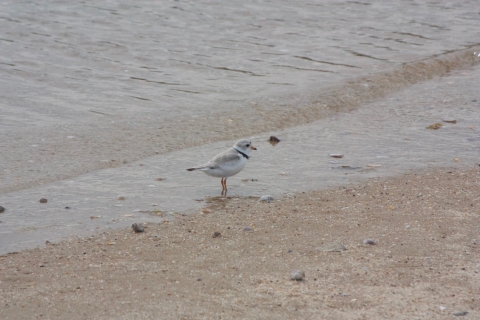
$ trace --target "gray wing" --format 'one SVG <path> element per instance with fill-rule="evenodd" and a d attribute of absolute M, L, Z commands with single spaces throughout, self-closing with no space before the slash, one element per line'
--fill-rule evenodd
<path fill-rule="evenodd" d="M 233 163 L 238 160 L 241 156 L 236 150 L 232 148 L 221 153 L 216 156 L 211 160 L 204 165 L 204 167 L 218 168 L 219 167 L 223 166 L 227 166 Z"/>
<path fill-rule="evenodd" d="M 188 171 L 199 170 L 207 168 L 215 169 L 220 167 L 223 166 L 227 165 L 227 166 L 233 162 L 238 160 L 240 156 L 240 155 L 235 149 L 231 148 L 231 149 L 225 151 L 219 154 L 209 161 L 203 165 L 196 167 L 187 169 Z"/>

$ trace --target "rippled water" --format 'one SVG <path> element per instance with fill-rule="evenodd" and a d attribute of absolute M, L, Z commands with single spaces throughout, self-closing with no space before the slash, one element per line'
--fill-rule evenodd
<path fill-rule="evenodd" d="M 0 204 L 8 208 L 0 217 L 0 252 L 17 250 L 69 235 L 87 234 L 108 227 L 158 219 L 142 211 L 186 212 L 203 205 L 193 200 L 216 195 L 221 183 L 204 175 L 188 174 L 183 168 L 201 163 L 239 138 L 252 136 L 259 148 L 243 173 L 229 179 L 232 195 L 253 196 L 270 193 L 276 196 L 305 188 L 319 188 L 431 165 L 449 165 L 459 156 L 462 163 L 473 163 L 478 155 L 478 133 L 475 128 L 478 121 L 478 70 L 473 51 L 478 51 L 480 23 L 477 1 L 412 2 L 334 1 L 84 1 L 0 1 Z M 445 114 L 459 119 L 458 125 L 447 125 L 438 131 L 425 131 L 425 126 L 438 121 Z M 274 148 L 265 141 L 271 133 L 281 136 L 282 142 Z M 431 80 L 460 68 L 468 68 L 447 77 L 454 80 Z M 357 170 L 330 169 L 343 164 L 362 168 Z M 333 152 L 345 153 L 344 159 L 327 158 Z M 127 201 L 118 204 L 115 198 L 126 193 Z M 46 206 L 38 203 L 40 196 L 50 199 Z M 160 182 L 154 180 L 158 175 L 167 179 Z M 375 105 L 365 103 L 381 98 Z M 240 179 L 258 179 L 246 183 Z"/>
<path fill-rule="evenodd" d="M 465 56 L 425 67 L 420 61 L 468 48 L 479 43 L 478 1 L 396 2 L 360 1 L 80 1 L 2 1 L 0 9 L 0 106 L 2 114 L 0 121 L 0 145 L 9 152 L 1 154 L 0 192 L 7 192 L 67 178 L 102 168 L 114 167 L 149 156 L 215 141 L 225 140 L 306 123 L 327 116 L 330 111 L 349 110 L 358 102 L 381 96 L 393 88 L 416 82 L 415 77 L 431 77 L 455 67 L 455 59 L 465 62 Z M 355 80 L 396 69 L 401 71 L 399 75 L 362 81 L 355 85 Z"/>

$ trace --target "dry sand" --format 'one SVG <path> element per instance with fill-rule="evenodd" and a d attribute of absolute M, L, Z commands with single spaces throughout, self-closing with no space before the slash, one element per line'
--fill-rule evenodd
<path fill-rule="evenodd" d="M 480 319 L 479 292 L 480 168 L 464 169 L 434 169 L 381 180 L 371 180 L 359 185 L 296 194 L 268 203 L 261 202 L 258 198 L 211 198 L 203 212 L 183 216 L 159 225 L 149 224 L 143 233 L 133 233 L 132 229 L 120 230 L 84 239 L 75 239 L 0 257 L 0 313 L 2 319 L 291 319 L 426 319 L 452 318 Z M 318 247 L 341 243 L 348 249 L 342 252 L 319 252 Z M 306 277 L 301 281 L 290 281 L 290 273 L 295 269 L 304 270 Z M 365 238 L 374 239 L 375 245 L 361 244 Z"/>

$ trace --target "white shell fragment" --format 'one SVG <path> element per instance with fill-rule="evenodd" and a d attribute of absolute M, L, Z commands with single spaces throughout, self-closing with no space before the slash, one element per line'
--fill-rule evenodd
<path fill-rule="evenodd" d="M 270 195 L 265 195 L 261 197 L 260 200 L 260 201 L 269 202 L 273 201 L 275 199 Z"/>
<path fill-rule="evenodd" d="M 343 158 L 344 156 L 343 154 L 339 154 L 333 153 L 328 155 L 330 156 L 328 157 L 339 158 Z"/>

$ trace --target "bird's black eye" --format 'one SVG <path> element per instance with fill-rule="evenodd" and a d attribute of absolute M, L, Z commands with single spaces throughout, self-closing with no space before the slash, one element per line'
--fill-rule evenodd
<path fill-rule="evenodd" d="M 247 144 L 246 147 L 250 147 L 250 144 Z"/>

